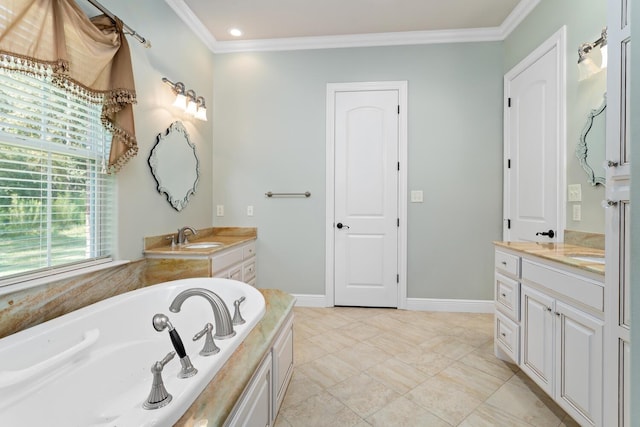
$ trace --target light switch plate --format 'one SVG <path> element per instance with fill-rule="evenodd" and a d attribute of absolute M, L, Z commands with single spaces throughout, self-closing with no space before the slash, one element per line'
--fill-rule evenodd
<path fill-rule="evenodd" d="M 570 184 L 572 185 L 568 185 L 568 201 L 571 202 L 577 202 L 581 201 L 581 184 Z"/>
<path fill-rule="evenodd" d="M 247 206 L 247 216 L 253 216 L 254 214 L 254 207 L 252 205 L 248 205 L 250 206 Z"/>
<path fill-rule="evenodd" d="M 412 190 L 410 194 L 412 203 L 422 203 L 423 201 L 423 191 L 421 190 Z"/>
<path fill-rule="evenodd" d="M 573 214 L 572 216 L 574 221 L 581 221 L 581 205 L 579 204 L 575 204 L 577 205 L 573 205 Z"/>
<path fill-rule="evenodd" d="M 217 205 L 216 208 L 216 214 L 219 218 L 220 217 L 224 216 L 224 205 Z"/>

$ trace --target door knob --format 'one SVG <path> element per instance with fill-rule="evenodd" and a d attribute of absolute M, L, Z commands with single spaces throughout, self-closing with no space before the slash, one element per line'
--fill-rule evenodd
<path fill-rule="evenodd" d="M 336 227 L 339 229 L 345 228 L 347 229 L 351 228 L 347 225 L 345 225 L 339 222 L 339 223 L 336 224 Z"/>
<path fill-rule="evenodd" d="M 546 232 L 538 232 L 537 231 L 536 236 L 540 235 L 544 236 L 548 236 L 549 238 L 553 238 L 555 236 L 555 232 L 552 230 L 550 230 Z"/>

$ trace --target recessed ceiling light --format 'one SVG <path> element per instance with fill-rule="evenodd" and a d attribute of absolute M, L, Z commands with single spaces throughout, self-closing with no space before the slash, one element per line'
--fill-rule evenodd
<path fill-rule="evenodd" d="M 241 30 L 237 28 L 233 28 L 229 30 L 229 34 L 235 37 L 239 37 L 243 34 Z"/>

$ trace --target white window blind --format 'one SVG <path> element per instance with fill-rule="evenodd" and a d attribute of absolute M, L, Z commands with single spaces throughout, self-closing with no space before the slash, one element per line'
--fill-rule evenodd
<path fill-rule="evenodd" d="M 72 265 L 94 262 L 111 256 L 114 222 L 114 179 L 106 173 L 111 137 L 101 124 L 101 105 L 82 100 L 52 84 L 49 79 L 0 70 L 0 280 L 56 269 L 67 269 Z"/>

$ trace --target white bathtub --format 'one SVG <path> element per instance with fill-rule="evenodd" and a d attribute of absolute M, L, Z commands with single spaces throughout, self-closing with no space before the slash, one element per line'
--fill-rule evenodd
<path fill-rule="evenodd" d="M 171 426 L 185 412 L 265 313 L 265 302 L 261 293 L 249 285 L 232 280 L 215 278 L 197 278 L 173 281 L 126 293 L 100 302 L 4 338 L 0 343 L 0 426 L 119 426 Z M 235 327 L 236 335 L 228 339 L 215 341 L 221 352 L 207 357 L 199 355 L 205 339 L 194 342 L 191 338 L 208 323 L 214 323 L 213 311 L 208 301 L 200 296 L 188 297 L 179 313 L 170 313 L 169 306 L 177 294 L 189 288 L 206 288 L 218 294 L 225 302 L 233 318 L 234 300 L 247 297 L 240 307 L 246 323 Z M 191 378 L 179 379 L 180 363 L 177 355 L 164 368 L 162 375 L 166 389 L 174 397 L 167 406 L 153 410 L 142 409 L 142 405 L 151 391 L 152 377 L 150 369 L 154 362 L 162 360 L 173 348 L 167 331 L 157 332 L 151 324 L 155 313 L 165 313 L 180 335 L 189 356 L 198 373 Z"/>

